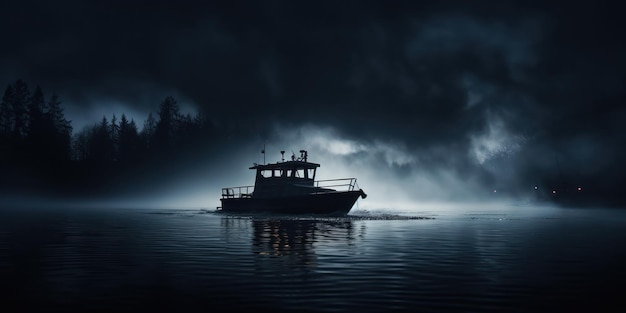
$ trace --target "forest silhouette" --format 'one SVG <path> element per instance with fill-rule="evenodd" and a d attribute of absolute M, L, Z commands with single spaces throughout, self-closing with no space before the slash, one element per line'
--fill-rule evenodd
<path fill-rule="evenodd" d="M 216 136 L 217 129 L 203 111 L 194 115 L 181 113 L 178 102 L 170 95 L 160 103 L 157 114 L 150 113 L 140 128 L 133 119 L 128 119 L 123 113 L 119 116 L 103 117 L 100 121 L 75 132 L 70 120 L 66 119 L 60 96 L 53 92 L 48 98 L 39 86 L 31 90 L 25 81 L 19 79 L 6 87 L 0 106 L 0 168 L 2 175 L 0 186 L 4 193 L 26 193 L 68 196 L 77 195 L 104 195 L 124 189 L 131 191 L 157 179 L 162 179 L 176 169 L 176 165 L 190 159 L 190 155 L 202 155 L 196 150 L 209 149 Z M 198 142 L 207 143 L 199 148 Z"/>

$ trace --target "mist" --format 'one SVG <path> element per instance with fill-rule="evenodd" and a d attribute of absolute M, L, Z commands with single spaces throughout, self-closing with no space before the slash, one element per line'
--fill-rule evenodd
<path fill-rule="evenodd" d="M 280 160 L 280 151 L 308 150 L 312 161 L 322 164 L 317 178 L 354 177 L 369 196 L 358 204 L 368 209 L 411 208 L 423 203 L 525 202 L 540 201 L 578 205 L 624 206 L 619 185 L 625 184 L 623 158 L 626 154 L 626 135 L 620 130 L 626 115 L 623 71 L 626 48 L 619 39 L 622 20 L 611 6 L 598 4 L 494 3 L 397 3 L 392 6 L 378 1 L 306 4 L 275 1 L 234 6 L 205 3 L 198 6 L 183 2 L 175 9 L 161 3 L 146 7 L 113 2 L 109 8 L 91 3 L 39 4 L 37 11 L 22 3 L 3 3 L 0 27 L 21 30 L 7 34 L 7 48 L 0 51 L 0 84 L 24 79 L 32 89 L 40 85 L 47 95 L 57 92 L 75 135 L 112 116 L 132 118 L 140 132 L 150 112 L 156 117 L 159 105 L 167 96 L 176 99 L 181 115 L 203 115 L 213 131 L 191 138 L 180 136 L 186 149 L 159 150 L 164 154 L 184 154 L 158 164 L 147 161 L 126 169 L 107 184 L 96 185 L 88 192 L 65 193 L 66 198 L 110 197 L 131 203 L 218 206 L 221 187 L 253 184 L 254 175 L 247 167 L 263 161 L 260 152 L 265 146 L 267 163 Z M 85 180 L 85 187 L 99 180 L 98 174 Z M 37 174 L 26 170 L 24 177 Z"/>
<path fill-rule="evenodd" d="M 393 211 L 398 212 L 422 210 L 426 207 L 475 205 L 518 204 L 538 200 L 532 192 L 532 185 L 526 191 L 513 193 L 504 187 L 498 192 L 498 185 L 490 184 L 489 169 L 480 168 L 478 161 L 473 169 L 448 167 L 454 160 L 433 160 L 431 156 L 420 154 L 399 142 L 387 142 L 379 140 L 365 141 L 344 136 L 331 126 L 308 125 L 293 129 L 276 123 L 265 138 L 256 138 L 236 144 L 231 142 L 210 152 L 198 161 L 178 168 L 176 177 L 168 177 L 167 185 L 161 188 L 160 196 L 145 200 L 147 205 L 160 204 L 201 207 L 212 209 L 218 206 L 222 187 L 254 185 L 255 172 L 247 169 L 254 164 L 273 163 L 282 161 L 280 151 L 285 151 L 285 159 L 289 160 L 292 154 L 299 155 L 299 150 L 308 150 L 309 161 L 321 164 L 317 172 L 316 180 L 343 178 L 356 178 L 358 186 L 366 192 L 369 197 L 358 201 L 354 209 L 377 211 Z M 471 155 L 469 150 L 464 157 Z M 260 153 L 264 148 L 266 153 Z"/>

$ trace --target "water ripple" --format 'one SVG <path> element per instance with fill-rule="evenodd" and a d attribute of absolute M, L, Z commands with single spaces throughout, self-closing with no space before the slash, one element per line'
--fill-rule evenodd
<path fill-rule="evenodd" d="M 538 311 L 588 308 L 593 301 L 615 301 L 620 297 L 610 284 L 622 285 L 626 274 L 622 269 L 626 254 L 623 249 L 626 240 L 624 211 L 601 212 L 559 211 L 553 215 L 501 212 L 479 212 L 425 219 L 419 216 L 368 213 L 340 218 L 277 216 L 233 216 L 198 210 L 68 210 L 0 211 L 0 273 L 4 278 L 0 286 L 7 300 L 26 305 L 46 304 L 49 308 L 107 311 L 141 307 L 151 309 L 172 308 L 203 311 L 221 308 L 315 311 L 326 312 L 346 311 L 379 312 L 412 310 L 437 312 L 452 311 Z"/>

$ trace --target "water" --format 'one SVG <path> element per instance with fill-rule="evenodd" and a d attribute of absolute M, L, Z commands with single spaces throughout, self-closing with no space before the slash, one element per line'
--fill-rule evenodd
<path fill-rule="evenodd" d="M 186 311 L 255 310 L 322 312 L 356 311 L 361 312 L 417 311 L 422 312 L 472 312 L 505 311 L 519 312 L 596 310 L 610 304 L 622 304 L 620 297 L 625 285 L 626 211 L 605 209 L 572 209 L 522 206 L 496 208 L 434 208 L 418 212 L 357 212 L 346 218 L 315 218 L 280 216 L 230 216 L 199 209 L 149 209 L 7 208 L 0 210 L 0 297 L 4 307 L 17 307 L 22 311 L 34 309 L 77 311 L 182 310 Z"/>

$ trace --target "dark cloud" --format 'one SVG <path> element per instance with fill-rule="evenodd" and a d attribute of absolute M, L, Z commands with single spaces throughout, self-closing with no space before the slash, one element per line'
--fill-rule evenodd
<path fill-rule="evenodd" d="M 268 138 L 285 139 L 284 131 L 330 128 L 333 136 L 349 143 L 343 154 L 356 157 L 366 149 L 406 156 L 386 164 L 402 173 L 432 173 L 444 168 L 460 180 L 480 186 L 504 185 L 525 188 L 532 184 L 555 185 L 564 180 L 595 184 L 615 193 L 617 184 L 622 182 L 625 134 L 621 129 L 626 116 L 624 105 L 625 44 L 621 37 L 624 22 L 616 9 L 602 2 L 555 4 L 529 1 L 470 2 L 348 1 L 310 2 L 282 1 L 140 2 L 26 2 L 2 3 L 0 26 L 6 30 L 0 55 L 1 77 L 7 84 L 18 77 L 60 92 L 70 112 L 94 111 L 101 114 L 122 108 L 144 114 L 155 109 L 161 98 L 172 94 L 192 108 L 208 112 L 218 124 L 244 126 Z"/>

